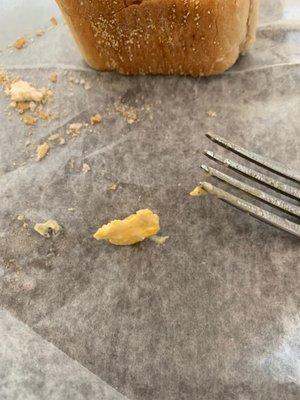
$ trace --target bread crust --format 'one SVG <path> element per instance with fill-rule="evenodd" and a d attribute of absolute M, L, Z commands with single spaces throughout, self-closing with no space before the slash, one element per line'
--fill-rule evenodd
<path fill-rule="evenodd" d="M 87 63 L 93 68 L 99 70 L 114 70 L 124 74 L 177 74 L 197 76 L 207 76 L 222 73 L 233 65 L 240 55 L 248 51 L 255 39 L 259 0 L 56 0 L 76 40 Z"/>

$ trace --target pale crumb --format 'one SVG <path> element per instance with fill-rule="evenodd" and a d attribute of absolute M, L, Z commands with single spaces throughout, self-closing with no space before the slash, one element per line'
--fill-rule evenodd
<path fill-rule="evenodd" d="M 37 159 L 36 157 L 37 161 L 38 161 L 42 159 L 46 156 L 49 151 L 50 148 L 48 144 L 45 142 L 37 147 L 36 151 Z"/>
<path fill-rule="evenodd" d="M 37 105 L 34 101 L 30 101 L 29 103 L 29 107 L 32 112 L 34 112 L 36 110 L 37 106 Z"/>
<path fill-rule="evenodd" d="M 37 35 L 35 36 L 39 36 L 39 37 L 44 35 L 45 34 L 45 30 L 41 29 L 37 29 L 39 30 L 36 30 L 35 34 Z"/>
<path fill-rule="evenodd" d="M 85 79 L 80 79 L 79 83 L 82 85 L 84 85 L 86 83 Z"/>
<path fill-rule="evenodd" d="M 48 139 L 48 140 L 53 141 L 54 141 L 60 138 L 59 134 L 53 134 L 49 136 Z"/>
<path fill-rule="evenodd" d="M 17 220 L 22 221 L 26 220 L 25 219 L 25 216 L 23 215 L 18 215 L 17 218 Z"/>
<path fill-rule="evenodd" d="M 7 93 L 11 98 L 12 101 L 19 102 L 30 102 L 32 101 L 37 102 L 41 102 L 44 98 L 46 94 L 44 89 L 39 90 L 35 88 L 27 82 L 22 80 L 19 80 L 19 81 L 12 83 L 10 88 L 7 92 Z"/>
<path fill-rule="evenodd" d="M 85 82 L 84 89 L 88 91 L 89 90 L 91 89 L 91 85 L 88 81 L 86 84 Z"/>
<path fill-rule="evenodd" d="M 25 147 L 28 147 L 31 143 L 30 139 L 29 141 L 28 139 L 25 143 Z"/>
<path fill-rule="evenodd" d="M 69 213 L 70 212 L 74 212 L 75 210 L 75 208 L 68 208 Z"/>
<path fill-rule="evenodd" d="M 34 230 L 42 236 L 46 238 L 50 238 L 51 236 L 55 236 L 59 235 L 62 231 L 62 227 L 58 224 L 58 222 L 54 220 L 49 220 L 44 223 L 39 223 L 35 224 L 34 229 Z"/>
<path fill-rule="evenodd" d="M 70 124 L 68 128 L 68 132 L 74 135 L 79 135 L 82 127 L 84 125 L 81 123 L 73 123 L 71 124 Z"/>
<path fill-rule="evenodd" d="M 17 102 L 12 102 L 10 106 L 13 108 L 16 108 L 20 114 L 22 114 L 30 108 L 30 106 L 28 102 L 21 102 L 15 103 Z M 16 106 L 13 106 L 14 105 Z"/>
<path fill-rule="evenodd" d="M 112 184 L 108 189 L 108 190 L 112 191 L 116 191 L 118 189 L 119 183 L 116 182 Z"/>
<path fill-rule="evenodd" d="M 96 124 L 101 123 L 102 119 L 101 115 L 100 114 L 96 114 L 96 115 L 90 117 L 90 122 L 92 125 Z"/>
<path fill-rule="evenodd" d="M 27 114 L 22 117 L 23 122 L 27 125 L 32 125 L 30 126 L 36 125 L 37 120 L 31 115 L 30 115 Z"/>
<path fill-rule="evenodd" d="M 57 26 L 58 24 L 58 22 L 55 16 L 53 16 L 50 18 L 50 22 L 51 22 L 53 26 Z"/>
<path fill-rule="evenodd" d="M 49 112 L 39 111 L 38 110 L 37 114 L 40 119 L 47 121 L 50 119 L 50 114 Z"/>
<path fill-rule="evenodd" d="M 218 114 L 214 111 L 208 111 L 207 114 L 209 117 L 216 117 L 217 115 Z"/>
<path fill-rule="evenodd" d="M 83 163 L 82 170 L 82 171 L 85 175 L 87 172 L 91 171 L 91 167 L 86 163 Z"/>
<path fill-rule="evenodd" d="M 49 79 L 52 83 L 56 83 L 58 79 L 58 74 L 54 72 L 53 72 L 49 75 Z"/>
<path fill-rule="evenodd" d="M 151 236 L 149 239 L 156 243 L 156 244 L 161 245 L 165 243 L 169 238 L 169 236 L 161 236 L 153 235 L 155 236 Z"/>
<path fill-rule="evenodd" d="M 116 106 L 116 111 L 118 111 L 126 120 L 128 124 L 132 124 L 136 122 L 138 118 L 137 113 L 137 111 L 132 107 L 126 106 L 122 104 Z"/>
<path fill-rule="evenodd" d="M 21 37 L 17 39 L 13 45 L 16 49 L 21 49 L 26 45 L 27 41 L 25 37 Z"/>
<path fill-rule="evenodd" d="M 199 186 L 195 188 L 190 194 L 190 195 L 194 197 L 199 196 L 204 196 L 208 194 L 201 186 Z"/>
<path fill-rule="evenodd" d="M 27 229 L 28 227 L 28 223 L 23 223 L 22 227 L 23 225 L 23 228 Z"/>

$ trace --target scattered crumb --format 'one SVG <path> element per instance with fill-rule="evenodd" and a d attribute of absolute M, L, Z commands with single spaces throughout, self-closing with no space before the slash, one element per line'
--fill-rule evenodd
<path fill-rule="evenodd" d="M 45 30 L 41 29 L 37 29 L 39 30 L 36 30 L 35 34 L 37 35 L 35 36 L 39 36 L 39 37 L 44 35 L 45 34 Z"/>
<path fill-rule="evenodd" d="M 58 77 L 57 73 L 53 72 L 49 75 L 49 79 L 52 83 L 56 83 L 58 79 Z"/>
<path fill-rule="evenodd" d="M 10 95 L 12 101 L 19 102 L 28 102 L 32 101 L 37 102 L 41 102 L 44 98 L 46 93 L 45 93 L 44 89 L 40 90 L 37 89 L 32 86 L 27 82 L 22 80 L 13 83 L 8 91 L 8 95 Z"/>
<path fill-rule="evenodd" d="M 59 225 L 57 221 L 53 220 L 49 220 L 44 223 L 39 223 L 35 224 L 34 229 L 35 231 L 46 238 L 50 238 L 51 236 L 55 236 L 59 235 L 62 231 L 62 227 Z"/>
<path fill-rule="evenodd" d="M 169 236 L 163 236 L 153 235 L 155 236 L 151 236 L 150 239 L 151 240 L 157 244 L 160 245 L 164 244 L 169 238 Z"/>
<path fill-rule="evenodd" d="M 194 197 L 199 196 L 203 196 L 207 195 L 207 192 L 200 186 L 197 187 L 189 194 Z"/>
<path fill-rule="evenodd" d="M 37 106 L 37 105 L 34 101 L 30 101 L 29 103 L 29 107 L 32 112 L 34 112 L 36 110 Z"/>
<path fill-rule="evenodd" d="M 83 163 L 82 170 L 82 171 L 85 175 L 87 172 L 91 171 L 91 167 L 86 163 Z"/>
<path fill-rule="evenodd" d="M 119 184 L 117 182 L 115 183 L 114 183 L 107 189 L 111 191 L 116 191 L 118 188 Z"/>
<path fill-rule="evenodd" d="M 38 161 L 44 158 L 47 154 L 50 148 L 48 144 L 46 142 L 38 146 L 36 150 L 37 160 Z"/>
<path fill-rule="evenodd" d="M 92 125 L 96 124 L 101 123 L 102 119 L 103 118 L 99 115 L 101 114 L 97 114 L 95 115 L 90 117 L 90 121 L 91 125 Z"/>
<path fill-rule="evenodd" d="M 59 134 L 53 134 L 49 136 L 48 139 L 50 141 L 55 141 L 59 139 L 60 138 Z"/>
<path fill-rule="evenodd" d="M 116 111 L 118 111 L 126 120 L 128 124 L 132 124 L 136 122 L 138 118 L 137 113 L 137 111 L 132 107 L 126 106 L 122 104 L 116 106 Z"/>
<path fill-rule="evenodd" d="M 88 82 L 86 82 L 84 86 L 84 89 L 88 91 L 89 90 L 91 89 L 91 84 Z"/>
<path fill-rule="evenodd" d="M 22 38 L 18 38 L 15 42 L 13 46 L 17 49 L 22 49 L 25 45 L 27 42 L 26 38 L 24 37 L 20 37 Z"/>
<path fill-rule="evenodd" d="M 68 208 L 69 213 L 70 212 L 74 212 L 75 210 L 75 208 Z"/>
<path fill-rule="evenodd" d="M 31 125 L 31 126 L 35 125 L 37 121 L 36 118 L 35 118 L 31 115 L 30 115 L 27 114 L 22 117 L 23 122 L 27 125 Z"/>
<path fill-rule="evenodd" d="M 40 119 L 47 121 L 50 119 L 50 114 L 49 112 L 39 111 L 38 110 L 37 114 Z"/>
<path fill-rule="evenodd" d="M 207 114 L 209 117 L 216 117 L 217 115 L 218 114 L 214 111 L 208 111 Z"/>
<path fill-rule="evenodd" d="M 28 147 L 31 143 L 30 139 L 29 141 L 28 139 L 25 143 L 25 147 Z"/>
<path fill-rule="evenodd" d="M 81 123 L 73 123 L 69 125 L 68 129 L 68 133 L 70 133 L 74 135 L 79 135 L 82 127 L 84 125 Z"/>
<path fill-rule="evenodd" d="M 30 108 L 30 104 L 27 102 L 21 102 L 15 103 L 17 102 L 12 102 L 11 105 L 12 108 L 16 108 L 20 114 L 22 114 Z"/>
<path fill-rule="evenodd" d="M 17 218 L 17 220 L 22 221 L 26 220 L 25 219 L 25 216 L 23 215 L 18 215 Z"/>
<path fill-rule="evenodd" d="M 121 246 L 130 245 L 140 242 L 158 233 L 160 229 L 159 222 L 159 216 L 148 209 L 137 211 L 135 214 L 131 215 L 123 220 L 115 220 L 106 225 L 102 226 L 94 235 L 95 240 L 108 240 L 110 243 Z"/>
<path fill-rule="evenodd" d="M 50 22 L 51 22 L 53 26 L 57 26 L 58 24 L 58 22 L 55 16 L 53 16 L 50 18 Z"/>

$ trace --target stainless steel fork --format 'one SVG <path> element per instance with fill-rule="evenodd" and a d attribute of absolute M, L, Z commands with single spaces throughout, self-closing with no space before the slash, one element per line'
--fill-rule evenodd
<path fill-rule="evenodd" d="M 298 221 L 294 222 L 257 206 L 231 194 L 207 182 L 201 182 L 199 187 L 209 194 L 215 195 L 220 199 L 233 206 L 263 221 L 292 234 L 300 238 L 300 227 L 299 223 L 300 213 L 300 206 L 281 199 L 260 189 L 256 188 L 215 169 L 206 165 L 201 165 L 202 169 L 210 175 L 263 201 L 295 217 Z M 300 204 L 300 189 L 268 176 L 236 162 L 232 160 L 221 156 L 211 151 L 206 151 L 205 155 L 217 162 L 222 164 L 233 170 L 238 172 L 249 178 L 253 179 L 262 184 L 295 200 Z M 274 173 L 290 180 L 297 184 L 300 184 L 300 173 L 293 170 L 286 166 L 262 156 L 249 151 L 219 136 L 210 133 L 205 135 L 212 141 L 232 152 L 233 152 L 257 165 L 261 166 Z"/>

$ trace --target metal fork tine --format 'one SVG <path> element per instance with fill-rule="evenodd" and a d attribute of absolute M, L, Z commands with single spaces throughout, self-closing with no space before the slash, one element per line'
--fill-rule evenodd
<path fill-rule="evenodd" d="M 203 181 L 200 185 L 207 193 L 214 195 L 218 198 L 235 207 L 265 222 L 283 230 L 292 234 L 299 238 L 300 238 L 300 225 L 293 223 L 295 222 L 290 221 L 270 212 L 256 206 L 237 197 L 232 195 L 225 191 L 216 187 L 211 184 Z"/>
<path fill-rule="evenodd" d="M 264 167 L 271 171 L 287 178 L 289 178 L 299 183 L 300 183 L 300 174 L 293 170 L 280 163 L 255 153 L 247 150 L 219 136 L 212 133 L 207 133 L 206 135 L 209 139 L 227 149 L 239 155 L 240 156 L 249 160 L 256 164 Z"/>
<path fill-rule="evenodd" d="M 300 200 L 300 190 L 296 188 L 279 181 L 273 178 L 271 178 L 250 168 L 244 166 L 236 162 L 218 155 L 211 151 L 206 151 L 205 153 L 208 157 L 225 165 L 232 169 L 241 173 L 248 177 L 249 177 L 272 188 L 273 189 L 282 193 L 298 200 Z"/>
<path fill-rule="evenodd" d="M 272 205 L 292 215 L 300 217 L 300 207 L 289 203 L 267 193 L 257 188 L 255 188 L 240 181 L 213 168 L 209 167 L 205 165 L 201 165 L 201 168 L 206 171 L 209 175 L 213 176 L 251 195 L 258 198 L 263 201 Z"/>

